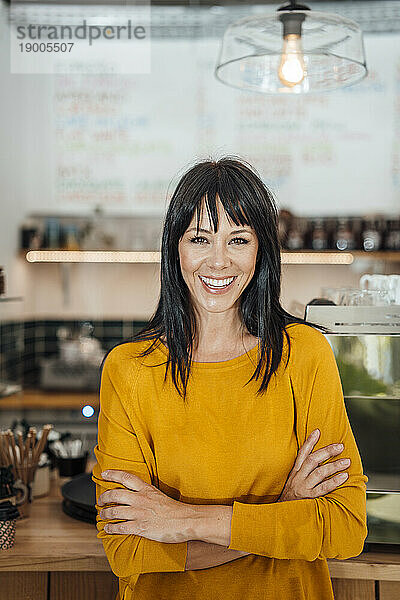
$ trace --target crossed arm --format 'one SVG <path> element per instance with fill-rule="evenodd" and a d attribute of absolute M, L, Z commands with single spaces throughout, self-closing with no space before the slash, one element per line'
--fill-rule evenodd
<path fill-rule="evenodd" d="M 220 565 L 251 553 L 228 548 L 231 532 L 232 507 L 224 505 L 198 505 L 188 504 L 172 499 L 157 488 L 130 472 L 111 469 L 101 473 L 103 480 L 121 484 L 125 487 L 107 490 L 98 496 L 97 501 L 100 520 L 108 522 L 103 526 L 107 534 L 137 534 L 147 541 L 178 544 L 183 541 L 187 541 L 187 553 L 184 570 L 202 569 Z M 122 522 L 114 523 L 115 519 L 127 519 Z"/>

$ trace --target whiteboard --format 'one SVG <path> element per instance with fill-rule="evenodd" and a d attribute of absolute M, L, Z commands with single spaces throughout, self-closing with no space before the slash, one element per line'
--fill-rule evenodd
<path fill-rule="evenodd" d="M 217 159 L 226 154 L 235 154 L 250 162 L 273 192 L 280 206 L 289 208 L 297 215 L 360 215 L 372 212 L 399 213 L 400 206 L 400 34 L 366 34 L 364 38 L 369 76 L 360 83 L 342 90 L 306 96 L 270 96 L 229 88 L 215 79 L 214 72 L 220 41 L 215 39 L 187 40 L 151 40 L 151 74 L 127 75 L 58 75 L 41 77 L 36 83 L 24 81 L 35 101 L 30 108 L 30 127 L 26 132 L 30 155 L 27 168 L 31 184 L 27 190 L 26 207 L 33 212 L 88 214 L 97 204 L 110 213 L 163 214 L 174 187 L 185 170 L 198 159 Z"/>

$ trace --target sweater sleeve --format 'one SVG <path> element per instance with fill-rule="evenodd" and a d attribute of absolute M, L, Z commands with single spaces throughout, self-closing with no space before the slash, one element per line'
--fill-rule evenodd
<path fill-rule="evenodd" d="M 111 568 L 115 575 L 121 578 L 133 578 L 136 582 L 140 573 L 184 571 L 187 554 L 187 542 L 177 543 L 163 543 L 132 534 L 107 534 L 104 530 L 104 526 L 107 522 L 98 516 L 102 507 L 97 504 L 98 498 L 105 490 L 115 488 L 124 488 L 123 484 L 102 480 L 101 473 L 107 469 L 123 470 L 136 475 L 148 483 L 152 484 L 149 468 L 145 461 L 127 409 L 127 403 L 130 402 L 135 391 L 138 376 L 137 368 L 133 374 L 131 366 L 129 370 L 119 367 L 112 351 L 106 358 L 102 369 L 100 389 L 100 409 L 98 421 L 98 441 L 94 451 L 97 461 L 92 472 L 92 480 L 96 483 L 97 537 L 101 540 Z M 114 519 L 108 522 L 120 522 Z M 135 360 L 131 357 L 130 364 Z"/>
<path fill-rule="evenodd" d="M 347 457 L 351 459 L 351 465 L 345 470 L 349 475 L 346 481 L 332 492 L 314 499 L 304 499 L 264 504 L 250 504 L 234 501 L 231 525 L 231 538 L 228 548 L 281 559 L 301 559 L 309 561 L 327 558 L 345 559 L 359 555 L 363 549 L 364 541 L 368 532 L 366 522 L 366 484 L 368 477 L 364 475 L 361 460 L 346 411 L 340 378 L 334 355 L 329 343 L 323 335 L 315 331 L 312 338 L 316 344 L 312 350 L 304 348 L 302 353 L 303 359 L 296 365 L 296 382 L 292 382 L 299 419 L 306 419 L 299 440 L 300 447 L 314 429 L 319 428 L 321 433 L 313 451 L 333 443 L 343 443 L 344 449 L 340 455 L 331 458 L 328 462 Z M 301 401 L 296 400 L 296 394 L 302 394 Z M 308 356 L 308 362 L 303 357 Z"/>

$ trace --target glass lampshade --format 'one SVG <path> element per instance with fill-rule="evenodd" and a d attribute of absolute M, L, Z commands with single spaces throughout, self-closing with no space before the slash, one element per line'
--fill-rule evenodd
<path fill-rule="evenodd" d="M 366 76 L 367 70 L 364 52 L 362 33 L 357 23 L 343 17 L 310 10 L 294 10 L 290 11 L 278 11 L 269 15 L 244 18 L 229 26 L 225 33 L 215 71 L 216 77 L 224 83 L 237 88 L 269 94 L 286 93 L 291 94 L 327 91 L 354 84 Z M 289 85 L 283 83 L 279 76 L 284 48 L 284 25 L 282 21 L 288 14 L 301 22 L 300 53 L 292 55 L 301 59 L 303 70 L 303 79 L 297 83 Z"/>

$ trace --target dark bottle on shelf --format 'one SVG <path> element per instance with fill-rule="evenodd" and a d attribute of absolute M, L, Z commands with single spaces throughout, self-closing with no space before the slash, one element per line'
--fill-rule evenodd
<path fill-rule="evenodd" d="M 348 218 L 339 218 L 337 221 L 337 225 L 336 230 L 334 234 L 334 248 L 340 251 L 345 251 L 354 250 L 356 247 L 356 240 L 351 224 L 351 220 Z"/>
<path fill-rule="evenodd" d="M 400 218 L 394 218 L 386 220 L 386 225 L 384 235 L 384 249 L 392 251 L 400 251 Z"/>
<path fill-rule="evenodd" d="M 325 217 L 324 220 L 324 228 L 326 233 L 327 241 L 327 249 L 336 249 L 335 243 L 336 233 L 336 218 L 332 217 Z"/>
<path fill-rule="evenodd" d="M 363 249 L 362 238 L 363 225 L 363 221 L 362 217 L 355 217 L 353 218 L 352 219 L 352 229 L 355 241 L 355 249 L 359 250 Z"/>
<path fill-rule="evenodd" d="M 322 250 L 326 250 L 328 247 L 328 239 L 327 228 L 326 230 L 324 219 L 320 218 L 314 220 L 312 224 L 311 243 L 311 248 L 318 251 Z"/>
<path fill-rule="evenodd" d="M 21 250 L 38 249 L 42 247 L 42 234 L 40 230 L 38 225 L 31 220 L 27 220 L 20 226 L 20 240 L 19 245 Z"/>
<path fill-rule="evenodd" d="M 379 220 L 372 218 L 366 218 L 363 223 L 362 234 L 362 250 L 369 252 L 373 251 L 377 251 L 381 248 L 382 242 L 382 234 L 379 225 Z"/>

